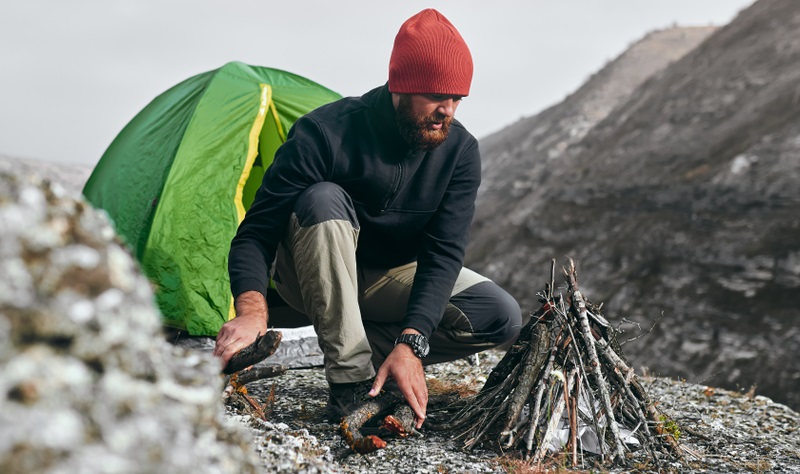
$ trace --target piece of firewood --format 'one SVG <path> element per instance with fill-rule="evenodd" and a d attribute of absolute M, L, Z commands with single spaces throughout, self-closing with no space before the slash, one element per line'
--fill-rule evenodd
<path fill-rule="evenodd" d="M 223 371 L 224 374 L 230 375 L 257 363 L 265 359 L 276 351 L 282 338 L 282 332 L 271 330 L 262 336 L 259 334 L 253 343 L 237 352 L 231 357 Z"/>
<path fill-rule="evenodd" d="M 410 406 L 406 403 L 401 403 L 395 410 L 393 414 L 387 415 L 384 420 L 382 427 L 383 429 L 396 435 L 401 438 L 405 438 L 413 434 L 420 434 L 414 429 L 415 415 Z"/>
<path fill-rule="evenodd" d="M 534 330 L 533 341 L 522 363 L 522 371 L 520 376 L 520 380 L 511 396 L 511 402 L 509 410 L 506 416 L 506 420 L 501 431 L 501 436 L 508 431 L 511 427 L 518 419 L 525 403 L 529 396 L 549 354 L 549 331 L 546 325 L 541 324 L 537 324 Z"/>
<path fill-rule="evenodd" d="M 597 388 L 600 393 L 600 400 L 605 411 L 608 425 L 612 432 L 612 439 L 616 457 L 615 461 L 620 462 L 624 461 L 624 451 L 618 423 L 615 417 L 608 389 L 608 385 L 603 376 L 595 345 L 595 338 L 592 333 L 589 325 L 585 301 L 577 285 L 577 278 L 574 263 L 570 258 L 570 268 L 565 270 L 572 298 L 572 305 L 578 319 L 584 344 L 588 353 L 590 370 L 595 379 Z"/>
<path fill-rule="evenodd" d="M 239 383 L 245 385 L 252 382 L 282 375 L 287 372 L 287 368 L 282 365 L 267 365 L 263 366 L 257 366 L 253 367 L 248 370 L 243 370 L 238 373 L 238 379 Z"/>
<path fill-rule="evenodd" d="M 346 442 L 354 452 L 361 454 L 365 454 L 379 449 L 383 449 L 386 445 L 385 441 L 375 435 L 369 435 L 365 437 L 360 433 L 361 427 L 368 421 L 374 417 L 387 412 L 402 402 L 403 398 L 401 394 L 387 391 L 376 397 L 369 400 L 355 408 L 350 414 L 344 417 L 340 423 L 340 430 Z"/>

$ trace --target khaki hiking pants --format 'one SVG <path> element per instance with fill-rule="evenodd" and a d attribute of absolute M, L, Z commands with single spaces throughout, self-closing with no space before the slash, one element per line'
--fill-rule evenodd
<path fill-rule="evenodd" d="M 284 239 L 278 250 L 273 277 L 278 293 L 292 308 L 308 315 L 315 329 L 323 355 L 326 377 L 329 383 L 359 382 L 371 378 L 393 348 L 395 339 L 404 328 L 402 324 L 416 269 L 414 262 L 399 267 L 387 269 L 366 268 L 357 264 L 356 255 L 359 227 L 352 201 L 342 188 L 332 183 L 322 182 L 309 187 L 298 199 Z M 486 278 L 464 267 L 457 280 L 441 322 L 430 338 L 431 353 L 423 362 L 429 364 L 453 360 L 497 346 L 516 337 L 521 327 L 521 312 L 518 304 L 510 295 Z"/>

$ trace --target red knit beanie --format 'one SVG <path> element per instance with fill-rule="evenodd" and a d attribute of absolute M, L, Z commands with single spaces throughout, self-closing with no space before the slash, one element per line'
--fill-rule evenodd
<path fill-rule="evenodd" d="M 442 94 L 468 96 L 473 73 L 473 64 L 470 52 L 464 40 L 454 26 L 440 13 L 433 9 L 426 9 L 408 19 L 401 27 L 395 39 L 389 65 L 389 90 L 394 93 L 417 94 Z"/>

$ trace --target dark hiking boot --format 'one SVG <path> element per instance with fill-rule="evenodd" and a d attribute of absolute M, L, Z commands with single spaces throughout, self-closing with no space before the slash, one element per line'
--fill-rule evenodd
<path fill-rule="evenodd" d="M 369 393 L 375 380 L 372 378 L 367 380 L 353 383 L 329 384 L 330 392 L 328 406 L 328 415 L 331 422 L 338 422 L 350 414 L 359 406 L 372 399 L 383 396 L 387 391 L 392 392 L 396 392 L 403 399 L 394 380 L 387 380 L 379 395 L 370 398 Z"/>
<path fill-rule="evenodd" d="M 329 383 L 330 391 L 328 405 L 328 413 L 329 419 L 333 422 L 338 422 L 344 417 L 348 415 L 357 407 L 370 399 L 368 395 L 374 381 L 374 377 L 364 381 L 352 383 Z"/>

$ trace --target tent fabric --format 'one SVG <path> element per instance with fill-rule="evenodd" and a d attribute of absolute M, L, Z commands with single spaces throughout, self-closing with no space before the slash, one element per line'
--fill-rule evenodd
<path fill-rule="evenodd" d="M 156 299 L 166 325 L 186 330 L 193 335 L 215 335 L 223 323 L 234 315 L 226 265 L 230 242 L 253 199 L 265 171 L 293 123 L 301 116 L 319 106 L 338 99 L 340 95 L 306 78 L 284 71 L 232 62 L 220 68 L 191 77 L 158 96 L 127 124 L 111 144 L 98 163 L 83 190 L 88 201 L 109 214 L 118 233 L 126 242 L 156 289 Z"/>

